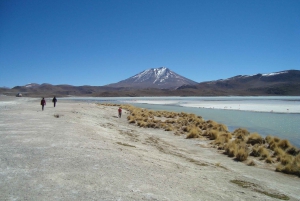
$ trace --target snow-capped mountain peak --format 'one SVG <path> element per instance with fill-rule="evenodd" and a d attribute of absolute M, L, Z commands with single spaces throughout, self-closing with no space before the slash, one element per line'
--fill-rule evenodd
<path fill-rule="evenodd" d="M 29 83 L 24 86 L 27 88 L 32 88 L 40 86 L 39 84 L 35 83 Z"/>
<path fill-rule="evenodd" d="M 165 67 L 161 67 L 157 68 L 153 68 L 145 70 L 127 79 L 114 84 L 109 85 L 107 86 L 120 87 L 129 87 L 148 88 L 175 88 L 184 85 L 188 84 L 190 85 L 197 84 L 197 83 L 184 77 L 177 74 L 169 69 Z"/>

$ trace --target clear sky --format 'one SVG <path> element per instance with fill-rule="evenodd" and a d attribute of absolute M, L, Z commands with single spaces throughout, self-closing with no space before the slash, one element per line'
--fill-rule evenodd
<path fill-rule="evenodd" d="M 12 87 L 32 83 L 69 84 L 77 86 L 86 85 L 100 86 L 120 81 L 147 69 L 164 66 L 183 76 L 198 82 L 229 78 L 236 75 L 248 75 L 294 69 L 300 70 L 300 0 L 159 0 L 0 0 L 0 86 Z"/>

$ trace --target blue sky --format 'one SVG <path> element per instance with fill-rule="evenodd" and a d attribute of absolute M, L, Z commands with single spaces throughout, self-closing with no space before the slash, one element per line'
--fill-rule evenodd
<path fill-rule="evenodd" d="M 194 0 L 62 0 L 0 0 L 0 86 L 12 87 L 29 83 L 69 84 L 78 86 L 85 85 L 100 86 L 120 81 L 147 69 L 165 66 L 177 73 L 198 82 L 229 78 L 236 75 L 247 75 L 274 72 L 291 69 L 300 70 L 300 0 L 294 0 Z"/>

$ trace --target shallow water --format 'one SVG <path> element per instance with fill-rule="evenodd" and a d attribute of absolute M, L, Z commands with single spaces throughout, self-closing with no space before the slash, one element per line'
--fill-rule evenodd
<path fill-rule="evenodd" d="M 158 97 L 146 97 L 138 98 L 76 98 L 76 100 L 98 102 L 109 102 L 128 103 L 138 107 L 156 110 L 165 110 L 169 111 L 193 113 L 202 117 L 206 120 L 212 120 L 227 125 L 230 131 L 232 131 L 237 128 L 245 128 L 251 132 L 256 132 L 264 136 L 270 135 L 277 136 L 283 139 L 287 139 L 295 146 L 300 147 L 300 113 L 285 113 L 263 112 L 244 111 L 225 109 L 216 109 L 181 106 L 184 102 L 187 105 L 192 104 L 196 102 L 203 101 L 209 102 L 210 106 L 214 108 L 214 103 L 218 104 L 222 102 L 230 103 L 238 101 L 240 105 L 246 104 L 259 105 L 258 109 L 271 104 L 269 103 L 280 105 L 285 108 L 288 106 L 292 110 L 294 105 L 298 106 L 300 99 L 299 97 Z M 156 103 L 154 104 L 137 103 L 139 102 Z"/>
<path fill-rule="evenodd" d="M 182 112 L 193 113 L 197 115 L 201 116 L 206 120 L 213 120 L 219 123 L 222 123 L 228 126 L 229 130 L 232 131 L 237 128 L 245 128 L 251 132 L 257 132 L 263 136 L 272 135 L 280 137 L 280 138 L 289 139 L 294 146 L 300 147 L 300 137 L 299 133 L 300 127 L 299 123 L 300 121 L 300 114 L 282 114 L 276 113 L 254 112 L 243 111 L 227 110 L 216 109 L 196 108 L 183 107 L 177 106 L 161 105 L 139 104 L 132 104 L 138 107 L 146 108 L 156 110 L 164 110 L 178 112 Z"/>

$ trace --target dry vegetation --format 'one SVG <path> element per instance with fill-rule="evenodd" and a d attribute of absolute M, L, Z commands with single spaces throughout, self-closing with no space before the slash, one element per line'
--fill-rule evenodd
<path fill-rule="evenodd" d="M 245 129 L 239 128 L 232 132 L 229 132 L 227 126 L 211 120 L 205 121 L 201 116 L 197 116 L 194 114 L 169 112 L 167 111 L 155 111 L 139 108 L 129 105 L 107 104 L 101 104 L 108 106 L 120 106 L 130 113 L 127 118 L 129 123 L 134 124 L 140 127 L 149 128 L 154 128 L 163 129 L 167 131 L 173 131 L 175 135 L 185 135 L 187 139 L 194 138 L 198 138 L 212 140 L 211 144 L 213 147 L 224 151 L 222 152 L 238 161 L 243 161 L 250 166 L 255 166 L 255 160 L 259 160 L 272 165 L 275 167 L 276 171 L 296 175 L 300 177 L 300 150 L 293 146 L 291 144 L 288 140 L 277 138 L 279 137 L 268 136 L 264 138 L 257 133 L 250 133 Z"/>

